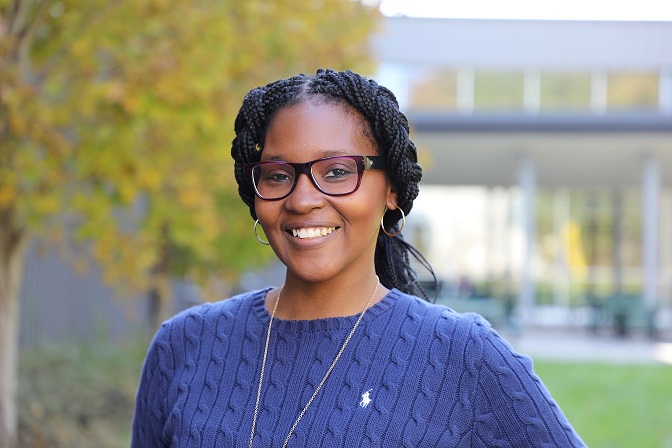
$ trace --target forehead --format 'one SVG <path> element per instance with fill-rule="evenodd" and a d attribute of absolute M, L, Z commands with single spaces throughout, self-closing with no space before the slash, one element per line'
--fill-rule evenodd
<path fill-rule="evenodd" d="M 269 125 L 266 135 L 261 160 L 268 160 L 277 159 L 295 162 L 303 162 L 333 155 L 376 155 L 374 144 L 367 137 L 368 130 L 366 122 L 360 114 L 355 110 L 339 104 L 327 103 L 316 104 L 309 101 L 283 108 L 277 113 Z"/>

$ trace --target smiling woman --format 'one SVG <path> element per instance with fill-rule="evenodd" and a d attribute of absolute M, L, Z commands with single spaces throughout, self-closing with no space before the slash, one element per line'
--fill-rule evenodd
<path fill-rule="evenodd" d="M 533 371 L 530 359 L 515 353 L 480 315 L 464 314 L 428 302 L 408 262 L 411 254 L 425 261 L 401 236 L 406 215 L 411 211 L 422 173 L 406 119 L 391 91 L 351 71 L 320 70 L 313 76 L 301 75 L 256 88 L 246 96 L 235 124 L 236 137 L 231 146 L 240 196 L 250 208 L 255 228 L 262 226 L 273 251 L 286 267 L 285 283 L 186 310 L 161 326 L 148 352 L 136 401 L 132 446 L 137 447 L 382 446 L 386 447 L 547 446 L 580 447 L 584 445 Z"/>

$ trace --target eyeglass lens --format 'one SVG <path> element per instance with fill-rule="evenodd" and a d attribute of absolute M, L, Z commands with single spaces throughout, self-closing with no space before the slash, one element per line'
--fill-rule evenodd
<path fill-rule="evenodd" d="M 331 195 L 342 195 L 351 193 L 357 189 L 359 179 L 357 162 L 351 158 L 343 157 L 333 157 L 316 161 L 311 165 L 311 177 L 316 186 L 325 193 Z M 282 162 L 270 162 L 255 166 L 252 171 L 254 183 L 258 193 L 265 199 L 274 199 L 283 197 L 291 191 L 295 184 L 297 175 L 293 166 Z"/>

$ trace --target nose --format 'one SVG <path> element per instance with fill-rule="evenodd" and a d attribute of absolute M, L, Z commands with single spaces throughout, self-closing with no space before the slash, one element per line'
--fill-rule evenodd
<path fill-rule="evenodd" d="M 313 209 L 323 207 L 325 203 L 324 199 L 325 195 L 317 187 L 308 173 L 300 173 L 296 181 L 296 185 L 293 191 L 287 198 L 285 204 L 286 208 L 299 213 L 306 213 Z"/>

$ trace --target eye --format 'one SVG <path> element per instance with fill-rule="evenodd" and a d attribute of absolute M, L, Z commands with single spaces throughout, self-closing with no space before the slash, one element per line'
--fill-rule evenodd
<path fill-rule="evenodd" d="M 288 173 L 280 171 L 276 171 L 278 172 L 269 173 L 264 179 L 265 181 L 278 182 L 286 182 L 291 180 L 291 176 Z"/>
<path fill-rule="evenodd" d="M 330 163 L 319 167 L 319 174 L 321 179 L 332 182 L 347 179 L 356 174 L 356 167 L 349 166 L 347 163 L 343 163 L 339 161 L 333 161 Z"/>
<path fill-rule="evenodd" d="M 293 175 L 290 167 L 264 167 L 261 173 L 260 180 L 261 182 L 274 183 L 285 183 L 293 181 Z"/>
<path fill-rule="evenodd" d="M 353 174 L 353 173 L 346 168 L 342 167 L 335 167 L 324 173 L 323 176 L 325 178 L 339 178 Z"/>

